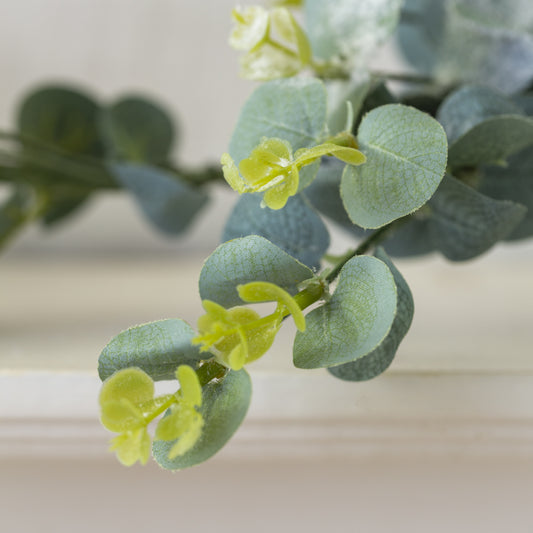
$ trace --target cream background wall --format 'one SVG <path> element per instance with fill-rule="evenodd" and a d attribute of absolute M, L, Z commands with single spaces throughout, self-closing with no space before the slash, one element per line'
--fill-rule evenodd
<path fill-rule="evenodd" d="M 207 162 L 217 162 L 226 149 L 242 104 L 255 87 L 255 83 L 239 78 L 238 54 L 227 45 L 231 24 L 230 14 L 235 0 L 18 0 L 0 0 L 0 65 L 2 76 L 0 87 L 0 128 L 11 128 L 17 103 L 24 93 L 36 85 L 51 82 L 66 82 L 86 88 L 98 98 L 109 102 L 123 93 L 140 92 L 160 100 L 179 122 L 180 135 L 175 155 L 183 163 L 194 166 Z M 193 232 L 180 239 L 165 238 L 151 228 L 138 212 L 127 195 L 102 195 L 70 223 L 49 235 L 33 229 L 17 242 L 13 252 L 47 254 L 69 251 L 88 254 L 144 251 L 154 253 L 175 254 L 198 247 L 209 249 L 218 243 L 222 223 L 235 200 L 235 195 L 221 188 L 215 195 L 209 216 L 200 217 L 193 227 Z M 399 61 L 393 52 L 386 50 L 377 58 L 381 68 Z M 239 4 L 254 4 L 249 0 Z"/>
<path fill-rule="evenodd" d="M 18 101 L 26 90 L 43 83 L 64 82 L 88 89 L 98 98 L 109 101 L 125 93 L 143 93 L 159 100 L 168 108 L 179 124 L 179 141 L 175 155 L 187 165 L 217 161 L 226 147 L 241 104 L 254 87 L 237 76 L 237 57 L 227 45 L 227 37 L 231 27 L 230 14 L 233 4 L 232 0 L 216 0 L 197 2 L 178 0 L 2 0 L 0 20 L 0 66 L 2 73 L 0 88 L 0 127 L 10 129 Z M 138 213 L 129 197 L 106 195 L 94 200 L 92 205 L 76 218 L 76 224 L 68 224 L 56 232 L 45 235 L 33 230 L 16 244 L 16 250 L 44 253 L 56 253 L 66 250 L 92 253 L 96 250 L 106 253 L 147 249 L 152 252 L 175 253 L 177 249 L 196 247 L 199 237 L 217 242 L 220 228 L 212 220 L 200 222 L 198 232 L 184 240 L 166 239 L 151 229 Z M 215 204 L 221 217 L 228 211 L 230 195 Z"/>

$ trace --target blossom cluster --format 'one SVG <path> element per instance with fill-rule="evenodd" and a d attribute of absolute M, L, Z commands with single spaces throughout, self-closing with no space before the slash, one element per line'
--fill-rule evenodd
<path fill-rule="evenodd" d="M 235 8 L 232 13 L 235 24 L 229 42 L 232 47 L 245 53 L 241 58 L 241 75 L 249 79 L 258 80 L 265 80 L 295 75 L 308 65 L 311 60 L 311 50 L 309 42 L 304 32 L 288 9 L 284 7 L 276 7 L 270 10 L 257 6 L 251 6 L 244 9 Z"/>
<path fill-rule="evenodd" d="M 104 382 L 99 399 L 101 410 L 101 422 L 108 430 L 120 434 L 111 441 L 111 450 L 115 451 L 120 462 L 128 467 L 138 461 L 142 464 L 146 464 L 151 451 L 151 438 L 148 432 L 148 424 L 158 416 L 168 410 L 168 414 L 160 420 L 156 430 L 156 440 L 176 441 L 171 447 L 168 458 L 172 459 L 189 451 L 196 443 L 200 437 L 203 425 L 203 417 L 198 410 L 202 404 L 202 390 L 196 371 L 187 365 L 180 365 L 175 373 L 180 385 L 180 390 L 174 394 L 170 394 L 154 397 L 154 381 L 140 368 L 132 367 L 123 369 L 116 372 Z"/>
<path fill-rule="evenodd" d="M 264 192 L 263 205 L 276 210 L 284 207 L 289 197 L 293 196 L 299 192 L 299 173 L 301 168 L 314 162 L 325 156 L 333 156 L 351 165 L 359 165 L 366 161 L 364 154 L 355 147 L 337 144 L 333 142 L 326 142 L 310 148 L 303 148 L 298 150 L 293 154 L 291 145 L 288 141 L 277 138 L 263 138 L 258 146 L 254 148 L 248 158 L 243 159 L 238 166 L 227 152 L 221 156 L 224 178 L 238 194 Z"/>

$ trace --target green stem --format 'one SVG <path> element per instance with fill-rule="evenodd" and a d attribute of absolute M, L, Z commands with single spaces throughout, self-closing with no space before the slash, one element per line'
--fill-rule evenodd
<path fill-rule="evenodd" d="M 322 79 L 335 79 L 346 80 L 350 78 L 350 74 L 345 68 L 340 65 L 327 61 L 322 61 L 311 58 L 310 62 L 310 66 L 315 72 L 318 77 Z"/>
<path fill-rule="evenodd" d="M 2 218 L 2 226 L 0 236 L 0 248 L 2 247 L 24 228 L 39 218 L 45 213 L 48 206 L 48 197 L 44 191 L 33 188 L 20 187 L 16 187 L 10 198 L 0 207 Z"/>
<path fill-rule="evenodd" d="M 193 186 L 200 186 L 212 182 L 222 182 L 226 184 L 222 170 L 220 166 L 208 165 L 204 168 L 196 170 L 189 170 L 183 169 L 169 165 L 167 168 L 173 171 Z"/>
<path fill-rule="evenodd" d="M 389 233 L 402 224 L 409 217 L 404 217 L 380 228 L 374 232 L 361 242 L 357 248 L 348 252 L 339 258 L 338 261 L 331 271 L 324 277 L 322 283 L 318 280 L 313 280 L 309 285 L 294 296 L 294 298 L 302 310 L 308 307 L 322 298 L 327 294 L 327 285 L 335 280 L 346 263 L 355 256 L 364 254 L 370 249 L 376 246 L 388 237 Z"/>
<path fill-rule="evenodd" d="M 177 402 L 177 398 L 174 393 L 170 398 L 157 409 L 148 416 L 144 417 L 144 420 L 147 425 L 164 412 L 175 403 Z"/>
<path fill-rule="evenodd" d="M 392 229 L 399 225 L 399 221 L 395 221 L 380 228 L 375 231 L 359 244 L 357 248 L 345 254 L 327 275 L 325 279 L 329 283 L 335 280 L 346 263 L 355 256 L 364 254 L 369 250 L 387 238 Z"/>
<path fill-rule="evenodd" d="M 214 379 L 219 379 L 225 376 L 228 370 L 228 369 L 213 359 L 201 365 L 196 372 L 199 379 L 200 384 L 202 387 Z M 167 410 L 171 406 L 178 401 L 178 391 L 171 395 L 166 402 L 165 402 L 157 409 L 144 418 L 147 425 Z"/>
<path fill-rule="evenodd" d="M 397 73 L 381 71 L 372 71 L 371 74 L 373 77 L 378 78 L 394 81 L 417 84 L 424 84 L 428 85 L 436 83 L 434 79 L 430 77 L 407 73 Z"/>
<path fill-rule="evenodd" d="M 319 282 L 315 283 L 312 283 L 303 290 L 296 294 L 294 298 L 297 303 L 302 310 L 308 307 L 317 301 L 323 296 L 327 286 Z"/>

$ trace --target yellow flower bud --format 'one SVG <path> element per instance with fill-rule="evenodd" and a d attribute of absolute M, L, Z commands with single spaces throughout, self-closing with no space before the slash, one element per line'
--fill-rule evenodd
<path fill-rule="evenodd" d="M 200 317 L 198 321 L 199 335 L 192 340 L 193 344 L 202 344 L 202 351 L 210 350 L 226 365 L 235 370 L 240 370 L 244 365 L 261 357 L 270 347 L 280 327 L 282 315 L 277 313 L 261 318 L 258 313 L 251 309 L 240 306 L 234 307 L 228 310 L 212 301 L 204 300 L 203 304 L 206 314 Z"/>
<path fill-rule="evenodd" d="M 276 138 L 263 138 L 258 146 L 253 149 L 249 157 L 242 160 L 237 168 L 235 163 L 229 154 L 224 153 L 221 159 L 223 173 L 226 180 L 231 187 L 240 194 L 249 193 L 264 192 L 263 203 L 270 208 L 275 210 L 283 208 L 287 202 L 289 197 L 298 193 L 299 187 L 299 170 L 303 167 L 313 163 L 324 156 L 333 156 L 349 164 L 358 165 L 366 161 L 364 154 L 354 147 L 327 142 L 313 147 L 299 149 L 293 156 L 291 144 L 286 141 Z"/>

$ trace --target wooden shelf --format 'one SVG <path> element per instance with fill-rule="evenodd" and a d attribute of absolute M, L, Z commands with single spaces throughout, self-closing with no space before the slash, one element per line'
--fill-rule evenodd
<path fill-rule="evenodd" d="M 415 322 L 392 367 L 380 378 L 360 384 L 341 382 L 323 370 L 305 371 L 294 369 L 291 363 L 291 329 L 287 326 L 269 355 L 249 367 L 254 386 L 253 403 L 245 423 L 221 457 L 229 457 L 326 457 L 332 453 L 348 457 L 370 454 L 533 454 L 533 371 L 531 317 L 531 248 L 511 248 L 476 262 L 457 266 L 436 257 L 397 263 L 413 290 L 416 307 Z M 202 312 L 195 285 L 202 259 L 108 257 L 103 259 L 66 256 L 37 260 L 31 256 L 5 259 L 1 265 L 3 304 L 0 309 L 0 420 L 0 456 L 106 456 L 108 435 L 98 422 L 97 399 L 100 384 L 96 374 L 97 356 L 109 339 L 130 325 L 168 317 L 180 317 L 193 324 Z"/>

